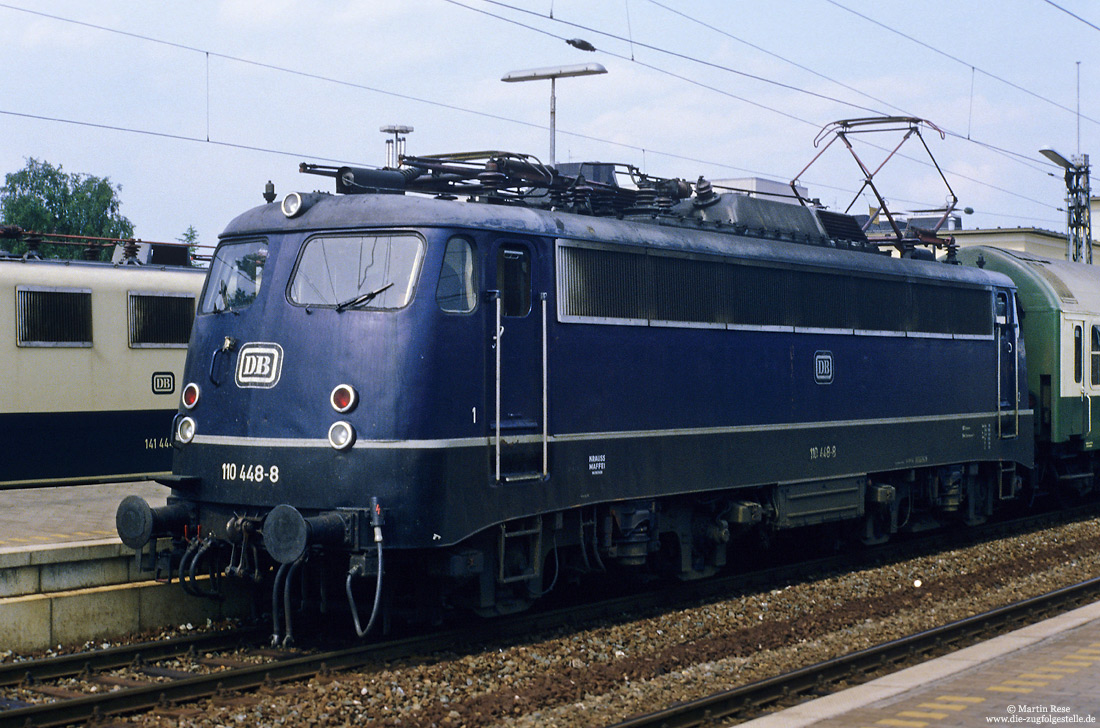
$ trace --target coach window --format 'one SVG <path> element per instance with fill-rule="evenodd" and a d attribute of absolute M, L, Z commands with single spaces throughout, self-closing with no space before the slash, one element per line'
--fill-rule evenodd
<path fill-rule="evenodd" d="M 497 283 L 501 292 L 502 312 L 503 316 L 518 317 L 526 316 L 531 306 L 531 254 L 525 246 L 504 244 L 499 248 L 497 263 Z"/>
<path fill-rule="evenodd" d="M 1093 325 L 1091 328 L 1091 383 L 1094 388 L 1100 386 L 1100 325 Z"/>
<path fill-rule="evenodd" d="M 1082 383 L 1083 355 L 1082 326 L 1078 324 L 1074 326 L 1074 381 L 1078 384 Z"/>
<path fill-rule="evenodd" d="M 476 302 L 474 272 L 474 258 L 471 244 L 467 239 L 460 237 L 453 237 L 447 243 L 436 292 L 437 303 L 444 312 L 465 313 L 473 310 Z"/>

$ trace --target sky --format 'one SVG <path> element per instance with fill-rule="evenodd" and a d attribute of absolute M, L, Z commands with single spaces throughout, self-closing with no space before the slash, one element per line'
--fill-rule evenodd
<path fill-rule="evenodd" d="M 549 82 L 501 83 L 501 76 L 513 70 L 600 62 L 608 74 L 557 81 L 557 161 L 627 162 L 654 176 L 712 180 L 762 177 L 786 183 L 800 174 L 829 139 L 818 134 L 837 120 L 886 115 L 919 117 L 933 123 L 921 133 L 963 209 L 965 228 L 1032 227 L 1065 232 L 1063 172 L 1037 152 L 1051 146 L 1067 158 L 1100 152 L 1100 6 L 1085 0 L 923 0 L 755 0 L 194 0 L 183 4 L 129 0 L 0 0 L 0 175 L 20 170 L 30 157 L 120 185 L 121 210 L 142 240 L 174 241 L 193 225 L 203 244 L 212 244 L 232 217 L 260 203 L 269 179 L 280 197 L 291 191 L 332 190 L 332 180 L 298 173 L 298 162 L 383 166 L 387 125 L 411 125 L 406 148 L 411 155 L 494 149 L 549 157 Z M 941 208 L 950 194 L 917 138 L 910 138 L 874 178 L 893 211 Z M 865 213 L 874 200 L 859 192 L 863 176 L 849 153 L 837 142 L 800 177 L 801 184 L 830 209 Z M 858 134 L 853 149 L 872 171 L 901 140 L 901 132 Z M 580 37 L 598 49 L 587 53 L 565 43 Z"/>

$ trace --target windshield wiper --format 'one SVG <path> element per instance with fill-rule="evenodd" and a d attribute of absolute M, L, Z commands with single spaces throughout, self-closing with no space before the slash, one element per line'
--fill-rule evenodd
<path fill-rule="evenodd" d="M 239 315 L 238 311 L 230 307 L 227 291 L 227 286 L 224 280 L 222 281 L 217 294 L 220 298 L 223 305 L 219 310 L 216 300 L 212 302 L 212 312 L 217 315 L 229 311 L 235 315 Z"/>
<path fill-rule="evenodd" d="M 385 291 L 394 286 L 394 282 L 390 282 L 379 288 L 373 291 L 359 295 L 342 303 L 338 304 L 335 309 L 338 313 L 348 308 L 362 305 L 369 302 Z"/>

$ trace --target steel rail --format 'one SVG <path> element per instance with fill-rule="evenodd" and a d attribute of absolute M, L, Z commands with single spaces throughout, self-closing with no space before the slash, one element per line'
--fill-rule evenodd
<path fill-rule="evenodd" d="M 659 711 L 634 717 L 616 724 L 611 728 L 689 728 L 722 720 L 778 703 L 786 698 L 820 690 L 823 686 L 899 663 L 920 653 L 926 653 L 1012 625 L 1030 622 L 1032 616 L 1049 614 L 1081 601 L 1092 601 L 1100 590 L 1100 576 L 1041 595 L 1020 601 L 938 627 L 786 673 L 681 704 Z"/>
<path fill-rule="evenodd" d="M 440 639 L 439 635 L 416 637 L 373 645 L 360 645 L 332 652 L 288 658 L 245 667 L 238 667 L 146 686 L 126 688 L 106 693 L 95 693 L 71 699 L 63 699 L 27 707 L 0 711 L 0 728 L 21 728 L 28 725 L 39 727 L 64 726 L 102 716 L 133 712 L 210 696 L 225 691 L 243 691 L 274 683 L 304 679 L 327 671 L 358 667 L 375 660 L 383 660 L 432 646 L 432 639 Z"/>
<path fill-rule="evenodd" d="M 1091 505 L 1055 514 L 1031 515 L 1008 522 L 996 522 L 954 535 L 941 533 L 915 541 L 894 543 L 840 555 L 766 568 L 723 578 L 677 584 L 677 589 L 632 594 L 592 602 L 467 624 L 457 628 L 375 643 L 358 645 L 326 653 L 287 657 L 262 664 L 224 670 L 189 678 L 0 711 L 0 728 L 22 728 L 27 725 L 63 726 L 100 716 L 135 712 L 169 704 L 191 701 L 228 691 L 243 691 L 275 683 L 302 679 L 330 671 L 356 668 L 383 661 L 482 643 L 494 643 L 506 639 L 522 639 L 543 630 L 599 620 L 624 620 L 647 610 L 724 597 L 764 585 L 801 580 L 817 574 L 909 558 L 932 549 L 949 547 L 1039 527 L 1047 527 L 1095 514 L 1097 506 Z M 163 659 L 201 650 L 227 649 L 251 639 L 267 636 L 267 628 L 257 627 L 240 631 L 189 636 L 151 643 L 0 665 L 0 686 L 18 685 L 29 677 L 36 681 L 68 677 L 135 664 L 138 655 L 144 660 Z M 822 674 L 829 661 L 797 673 Z M 664 719 L 652 725 L 681 725 Z M 792 692 L 799 683 L 791 681 L 785 690 Z M 775 678 L 759 684 L 769 684 L 780 679 Z M 627 722 L 624 726 L 648 724 Z M 715 710 L 707 705 L 702 712 Z"/>
<path fill-rule="evenodd" d="M 204 651 L 226 649 L 255 642 L 269 636 L 271 630 L 258 627 L 248 627 L 238 630 L 202 633 L 169 639 L 119 646 L 101 650 L 93 650 L 33 660 L 0 664 L 0 687 L 16 686 L 24 683 L 69 677 L 92 671 L 100 671 L 127 667 L 139 661 L 161 660 L 188 654 L 193 651 Z"/>

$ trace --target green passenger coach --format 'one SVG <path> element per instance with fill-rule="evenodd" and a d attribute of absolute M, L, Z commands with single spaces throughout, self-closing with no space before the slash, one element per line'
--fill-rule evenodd
<path fill-rule="evenodd" d="M 1008 275 L 1018 287 L 1021 327 L 1026 351 L 1030 408 L 1036 408 L 1037 444 L 1040 449 L 1048 449 L 1057 472 L 1051 474 L 1063 483 L 1080 479 L 1082 487 L 1090 483 L 1100 439 L 1100 267 L 1061 260 L 1050 260 L 1026 253 L 979 246 L 959 250 L 959 258 L 967 265 L 976 265 Z"/>

